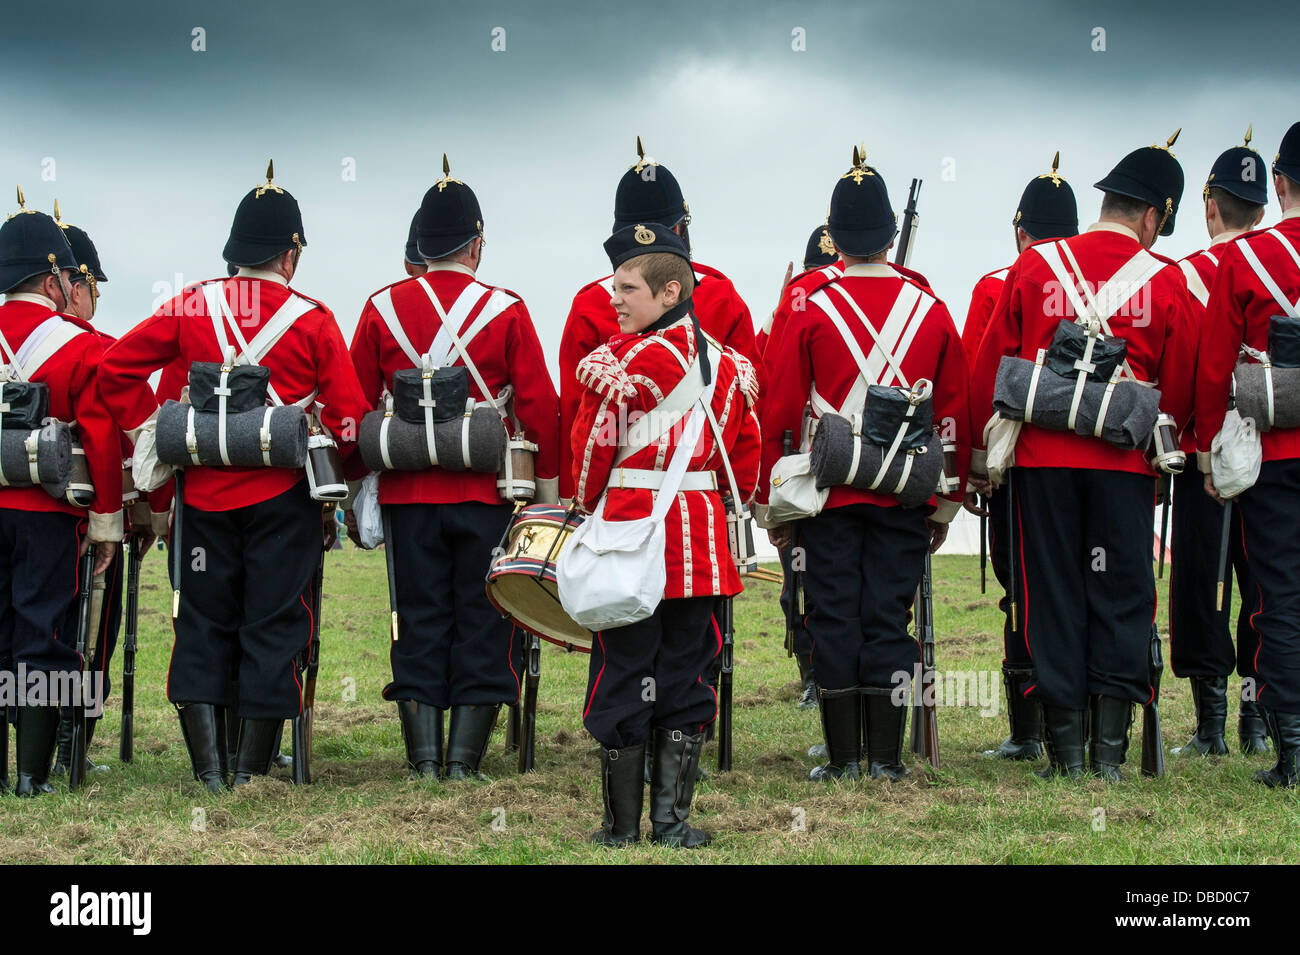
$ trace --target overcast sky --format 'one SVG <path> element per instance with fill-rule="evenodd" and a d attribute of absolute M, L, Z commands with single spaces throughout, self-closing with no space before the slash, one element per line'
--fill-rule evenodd
<path fill-rule="evenodd" d="M 402 276 L 401 253 L 410 217 L 448 152 L 453 174 L 476 189 L 489 239 L 480 278 L 524 296 L 553 369 L 563 322 L 576 289 L 609 271 L 600 246 L 610 230 L 615 183 L 635 157 L 635 136 L 678 177 L 690 206 L 695 257 L 731 275 L 759 325 L 773 307 L 786 262 L 801 257 L 807 233 L 826 216 L 830 192 L 861 141 L 901 212 L 911 177 L 922 177 L 921 227 L 913 257 L 961 325 L 975 279 L 1014 258 L 1010 222 L 1025 182 L 1048 169 L 1054 151 L 1079 199 L 1081 225 L 1095 221 L 1101 195 L 1090 187 L 1126 152 L 1184 130 L 1175 148 L 1188 180 L 1175 234 L 1155 249 L 1178 257 L 1208 244 L 1199 195 L 1211 162 L 1253 123 L 1257 149 L 1271 162 L 1285 128 L 1300 118 L 1300 76 L 1294 57 L 1297 20 L 1291 4 L 1180 4 L 922 3 L 479 3 L 475 9 L 429 2 L 72 3 L 9 2 L 0 45 L 0 100 L 8 125 L 0 150 L 0 208 L 12 209 L 12 183 L 23 183 L 30 207 L 51 211 L 53 200 L 97 242 L 108 276 L 98 322 L 117 335 L 142 320 L 174 285 L 225 274 L 220 255 L 235 207 L 274 156 L 277 178 L 301 203 L 309 246 L 294 285 L 331 306 L 349 339 L 367 295 Z"/>

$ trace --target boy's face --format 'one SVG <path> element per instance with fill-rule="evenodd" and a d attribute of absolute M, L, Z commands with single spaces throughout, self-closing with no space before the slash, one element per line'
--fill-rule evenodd
<path fill-rule="evenodd" d="M 617 313 L 620 330 L 625 334 L 638 333 L 657 321 L 674 303 L 667 302 L 676 286 L 675 282 L 666 283 L 657 295 L 652 294 L 647 283 L 639 271 L 620 266 L 613 275 L 613 288 L 611 302 Z"/>

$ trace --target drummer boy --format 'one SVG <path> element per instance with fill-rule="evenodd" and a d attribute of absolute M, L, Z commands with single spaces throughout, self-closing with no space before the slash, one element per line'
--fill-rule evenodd
<path fill-rule="evenodd" d="M 729 487 L 716 435 L 720 433 L 742 498 L 751 500 L 758 479 L 760 442 L 754 406 L 759 393 L 755 369 L 745 357 L 706 338 L 691 310 L 695 278 L 684 242 L 668 228 L 652 223 L 623 228 L 604 243 L 614 270 L 612 301 L 621 331 L 581 361 L 576 374 L 584 391 L 571 436 L 577 503 L 592 512 L 609 486 L 601 518 L 614 522 L 647 518 L 682 429 L 683 412 L 648 416 L 675 425 L 645 445 L 649 432 L 617 427 L 655 409 L 688 374 L 701 376 L 696 394 L 716 376 L 711 406 L 717 430 L 706 424 L 666 523 L 666 593 L 652 616 L 634 624 L 594 634 L 583 723 L 600 745 L 604 819 L 592 842 L 622 846 L 639 840 L 645 749 L 651 745 L 651 842 L 687 849 L 707 845 L 712 836 L 687 824 L 705 728 L 717 717 L 717 699 L 706 677 L 722 643 L 714 618 L 715 605 L 743 589 L 729 549 L 722 489 Z"/>

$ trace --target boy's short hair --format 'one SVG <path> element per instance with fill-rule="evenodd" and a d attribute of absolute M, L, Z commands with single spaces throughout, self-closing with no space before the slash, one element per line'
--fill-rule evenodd
<path fill-rule="evenodd" d="M 689 261 L 673 253 L 657 252 L 633 257 L 623 263 L 621 267 L 636 271 L 642 276 L 653 295 L 658 295 L 669 281 L 677 281 L 681 288 L 678 302 L 684 302 L 692 296 L 695 283 L 694 273 Z"/>

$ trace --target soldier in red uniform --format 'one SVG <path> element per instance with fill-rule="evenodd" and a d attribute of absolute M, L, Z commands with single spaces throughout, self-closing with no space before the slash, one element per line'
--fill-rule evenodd
<path fill-rule="evenodd" d="M 517 702 L 523 652 L 511 626 L 487 600 L 482 577 L 510 521 L 512 508 L 498 493 L 497 475 L 432 467 L 425 471 L 387 471 L 379 479 L 379 502 L 391 512 L 396 598 L 402 636 L 391 645 L 392 680 L 383 697 L 397 703 L 411 774 L 455 779 L 480 778 L 479 765 L 502 703 Z M 431 352 L 434 365 L 472 364 L 471 397 L 507 403 L 514 431 L 521 425 L 527 439 L 537 445 L 538 503 L 556 503 L 559 448 L 558 400 L 529 311 L 516 293 L 480 283 L 475 277 L 483 256 L 483 217 L 474 191 L 447 171 L 425 194 L 418 216 L 418 253 L 428 268 L 424 275 L 390 285 L 371 296 L 364 308 L 350 349 L 366 399 L 376 406 L 398 370 L 420 366 L 423 354 Z M 449 341 L 433 296 L 458 332 L 468 359 Z M 443 715 L 450 708 L 445 751 L 443 743 Z"/>
<path fill-rule="evenodd" d="M 1005 492 L 995 487 L 981 508 L 977 494 L 968 495 L 966 506 L 975 515 L 988 518 L 991 563 L 997 580 L 1004 592 L 998 606 L 1004 615 L 1004 657 L 1002 669 L 1008 709 L 1010 735 L 994 749 L 984 755 L 1017 760 L 1035 760 L 1042 755 L 1042 718 L 1040 704 L 1025 695 L 1034 682 L 1033 664 L 1022 633 L 1016 632 L 1011 615 L 1011 542 L 1014 535 Z M 1069 183 L 1058 175 L 1059 151 L 1053 161 L 1051 172 L 1032 179 L 1024 189 L 1012 223 L 1018 254 L 1035 242 L 1078 235 L 1076 199 Z M 972 363 L 1009 271 L 1008 267 L 984 275 L 975 286 L 961 336 L 968 365 Z"/>
<path fill-rule="evenodd" d="M 619 331 L 616 312 L 611 305 L 612 275 L 586 284 L 575 296 L 563 332 L 559 354 L 561 434 L 570 434 L 583 392 L 575 377 L 577 366 L 584 357 Z M 638 136 L 638 160 L 618 182 L 615 199 L 614 232 L 635 224 L 660 223 L 676 232 L 690 251 L 688 228 L 691 216 L 678 182 L 666 166 L 646 158 Z M 757 359 L 753 325 L 749 310 L 728 278 L 714 268 L 693 261 L 696 287 L 692 299 L 694 313 L 706 333 L 753 361 Z M 571 499 L 574 489 L 568 442 L 561 450 L 559 493 L 562 499 Z"/>
<path fill-rule="evenodd" d="M 829 412 L 861 414 L 868 386 L 931 382 L 934 420 L 956 445 L 959 484 L 950 494 L 906 509 L 892 494 L 833 486 L 820 513 L 798 521 L 799 543 L 808 556 L 804 577 L 810 611 L 806 624 L 812 639 L 828 763 L 811 771 L 809 779 L 858 778 L 865 734 L 870 776 L 896 779 L 906 774 L 901 757 L 907 709 L 891 700 L 901 672 L 909 675 L 920 659 L 919 645 L 907 632 L 909 610 L 923 574 L 926 549 L 937 549 L 960 505 L 970 447 L 966 368 L 958 334 L 946 307 L 923 285 L 885 261 L 898 230 L 882 176 L 855 154 L 854 166 L 835 184 L 827 228 L 844 265 L 842 275 L 831 266 L 797 280 L 783 305 L 789 321 L 769 339 L 764 379 L 770 383 L 761 403 L 764 476 L 783 454 L 783 434 L 805 435 L 805 407 L 814 422 Z M 789 523 L 768 530 L 774 546 L 788 548 L 795 530 Z M 860 367 L 845 335 L 865 354 L 866 370 Z M 767 503 L 766 481 L 760 488 L 760 502 Z M 792 300 L 796 291 L 804 298 L 801 309 Z"/>
<path fill-rule="evenodd" d="M 1026 695 L 1042 701 L 1051 773 L 1083 774 L 1086 713 L 1091 708 L 1091 767 L 1110 781 L 1120 779 L 1134 702 L 1148 702 L 1152 696 L 1148 654 L 1155 611 L 1154 577 L 1150 553 L 1155 487 L 1154 474 L 1142 450 L 1123 450 L 1095 437 L 1045 429 L 1026 423 L 1020 433 L 1007 494 L 1017 520 L 1015 597 L 1036 678 Z M 1126 375 L 1160 388 L 1160 407 L 1182 426 L 1188 419 L 1195 351 L 1190 302 L 1182 276 L 1172 262 L 1147 251 L 1158 236 L 1171 234 L 1183 184 L 1182 170 L 1167 146 L 1130 152 L 1097 186 L 1104 194 L 1100 222 L 1076 237 L 1033 245 L 1016 260 L 980 346 L 971 378 L 971 418 L 977 446 L 971 470 L 978 490 L 988 492 L 984 458 L 986 423 L 991 423 L 995 379 L 1003 355 L 1035 357 L 1050 345 L 1061 321 L 1083 310 L 1102 321 L 1102 333 L 1122 337 L 1127 344 Z M 1094 289 L 1102 311 L 1074 302 L 1094 301 Z"/>
<path fill-rule="evenodd" d="M 1195 462 L 1194 428 L 1186 428 L 1180 444 L 1188 459 L 1185 469 L 1173 478 L 1171 573 L 1169 586 L 1170 662 L 1175 676 L 1189 678 L 1198 725 L 1191 740 L 1172 752 L 1185 755 L 1228 754 L 1225 738 L 1228 678 L 1235 665 L 1243 680 L 1237 733 L 1243 754 L 1267 752 L 1267 731 L 1257 709 L 1254 692 L 1259 680 L 1253 665 L 1259 642 L 1250 620 L 1255 590 L 1242 544 L 1240 510 L 1231 514 L 1230 551 L 1237 576 L 1237 591 L 1242 597 L 1236 625 L 1236 648 L 1229 630 L 1232 597 L 1226 593 L 1220 610 L 1217 597 L 1217 579 L 1223 518 L 1222 506 L 1204 492 L 1204 476 Z M 1228 149 L 1216 159 L 1203 190 L 1206 227 L 1212 241 L 1209 248 L 1189 255 L 1178 263 L 1195 303 L 1198 328 L 1202 326 L 1218 263 L 1229 243 L 1260 224 L 1268 199 L 1264 158 L 1249 148 L 1250 130 L 1244 145 Z"/>
<path fill-rule="evenodd" d="M 1300 428 L 1275 428 L 1261 434 L 1263 462 L 1256 482 L 1238 498 L 1244 547 L 1255 586 L 1251 622 L 1260 639 L 1254 662 L 1258 678 L 1256 698 L 1279 758 L 1275 767 L 1257 772 L 1253 779 L 1270 787 L 1291 787 L 1300 781 L 1300 618 L 1300 482 Z M 1300 122 L 1286 132 L 1271 170 L 1283 218 L 1272 228 L 1244 234 L 1223 248 L 1207 308 L 1208 316 L 1201 338 L 1196 391 L 1196 434 L 1199 462 L 1207 490 L 1215 488 L 1208 464 L 1210 445 L 1222 426 L 1229 398 L 1233 370 L 1242 348 L 1273 351 L 1271 325 L 1292 326 L 1300 316 L 1300 154 Z"/>
<path fill-rule="evenodd" d="M 418 233 L 419 211 L 418 209 L 412 217 L 404 250 L 403 264 L 408 277 L 417 277 L 424 274 L 426 270 L 425 261 L 420 256 L 418 248 Z"/>
<path fill-rule="evenodd" d="M 168 677 L 168 697 L 177 707 L 194 774 L 211 792 L 223 790 L 228 765 L 223 708 L 232 705 L 231 683 L 238 681 L 240 726 L 232 784 L 239 785 L 268 772 L 283 722 L 300 714 L 301 690 L 296 660 L 313 635 L 314 578 L 318 566 L 323 507 L 310 497 L 302 469 L 187 466 L 182 494 L 178 496 L 171 537 L 181 528 L 178 592 L 173 624 L 176 636 Z M 269 388 L 285 403 L 321 406 L 320 423 L 337 441 L 344 457 L 353 451 L 357 426 L 367 407 L 334 316 L 326 306 L 289 288 L 306 242 L 298 201 L 270 179 L 247 193 L 237 209 L 223 256 L 238 271 L 234 277 L 187 287 L 110 348 L 101 371 L 101 387 L 117 419 L 135 442 L 135 473 L 167 474 L 151 455 L 159 403 L 147 380 L 154 371 L 225 359 L 208 302 L 222 296 L 230 309 L 220 325 L 227 342 L 251 341 L 284 306 L 299 314 L 258 362 L 270 372 Z M 136 482 L 147 491 L 152 482 Z"/>
<path fill-rule="evenodd" d="M 29 381 L 46 385 L 49 415 L 65 423 L 76 421 L 96 492 L 88 514 L 39 487 L 0 487 L 0 587 L 6 612 L 0 617 L 0 667 L 18 689 L 16 794 L 24 797 L 54 791 L 48 782 L 62 705 L 72 705 L 73 700 L 53 698 L 51 688 L 27 698 L 33 673 L 54 677 L 83 669 L 76 647 L 78 607 L 75 588 L 50 583 L 77 579 L 79 555 L 92 546 L 96 549 L 95 572 L 106 571 L 122 537 L 121 455 L 116 428 L 95 381 L 105 352 L 103 339 L 61 314 L 72 308 L 71 281 L 81 272 L 62 231 L 51 217 L 26 208 L 19 190 L 20 209 L 0 227 L 0 288 L 7 294 L 0 308 L 0 359 L 7 367 L 7 381 Z M 7 720 L 0 719 L 0 792 L 7 791 Z M 0 404 L 0 428 L 11 409 L 6 397 Z M 14 678 L 26 671 L 26 683 Z"/>
<path fill-rule="evenodd" d="M 649 619 L 595 634 L 583 723 L 600 744 L 605 819 L 593 842 L 612 845 L 637 842 L 644 790 L 643 769 L 647 745 L 652 742 L 651 801 L 652 842 L 689 848 L 707 844 L 712 837 L 687 823 L 705 727 L 715 719 L 718 700 L 707 679 L 723 642 L 714 620 L 715 604 L 743 589 L 728 544 L 725 506 L 718 489 L 729 487 L 722 455 L 729 457 L 742 504 L 752 497 L 758 473 L 759 431 L 753 407 L 759 392 L 753 363 L 703 332 L 692 311 L 693 274 L 685 242 L 661 223 L 638 223 L 616 232 L 604 245 L 614 268 L 612 302 L 621 332 L 580 361 L 576 375 L 583 392 L 572 432 L 573 478 L 578 503 L 592 512 L 608 489 L 601 517 L 613 522 L 647 517 L 681 432 L 676 427 L 632 451 L 618 426 L 658 407 L 696 366 L 706 383 L 716 378 L 711 406 L 724 447 L 706 425 L 677 496 L 666 517 L 664 598 Z"/>

